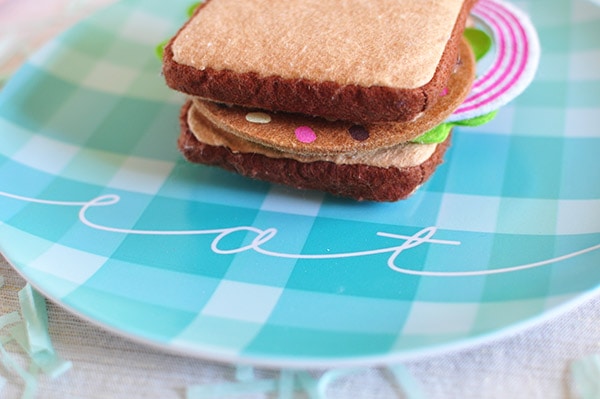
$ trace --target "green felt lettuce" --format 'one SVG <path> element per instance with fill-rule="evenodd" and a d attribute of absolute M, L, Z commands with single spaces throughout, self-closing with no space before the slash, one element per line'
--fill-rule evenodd
<path fill-rule="evenodd" d="M 468 126 L 473 127 L 482 125 L 492 120 L 496 116 L 497 112 L 496 110 L 489 113 L 472 118 L 463 120 L 450 122 L 445 122 L 426 132 L 415 139 L 411 140 L 412 143 L 423 144 L 429 144 L 440 143 L 445 141 L 451 130 L 455 126 Z"/>
<path fill-rule="evenodd" d="M 155 55 L 156 55 L 158 59 L 162 61 L 164 53 L 164 49 L 167 44 L 169 40 L 167 39 L 160 43 L 155 47 Z"/>
<path fill-rule="evenodd" d="M 494 110 L 486 114 L 475 117 L 469 119 L 459 120 L 452 122 L 453 125 L 458 126 L 479 126 L 489 122 L 496 116 L 498 110 Z"/>
<path fill-rule="evenodd" d="M 162 61 L 164 53 L 164 49 L 169 40 L 167 39 L 158 44 L 155 48 L 155 55 L 156 55 L 158 59 Z M 191 17 L 194 13 L 200 4 L 202 4 L 202 1 L 197 1 L 199 2 L 195 2 L 188 7 L 186 13 L 188 17 Z"/>
<path fill-rule="evenodd" d="M 478 61 L 482 58 L 488 53 L 491 48 L 493 42 L 491 37 L 487 33 L 480 29 L 470 27 L 466 27 L 464 31 L 464 36 L 467 40 L 472 48 L 476 61 Z"/>
<path fill-rule="evenodd" d="M 426 132 L 420 136 L 415 139 L 411 141 L 412 143 L 423 144 L 428 144 L 441 143 L 446 139 L 450 132 L 452 128 L 452 123 L 443 123 Z"/>
<path fill-rule="evenodd" d="M 202 2 L 200 1 L 198 2 L 196 2 L 189 6 L 187 12 L 188 17 L 191 17 L 194 13 L 198 7 Z"/>

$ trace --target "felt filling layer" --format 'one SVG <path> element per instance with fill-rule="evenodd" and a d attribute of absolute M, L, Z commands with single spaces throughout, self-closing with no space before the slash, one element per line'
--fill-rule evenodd
<path fill-rule="evenodd" d="M 245 140 L 217 128 L 209 121 L 192 105 L 187 113 L 187 120 L 189 128 L 198 141 L 213 146 L 227 147 L 234 153 L 260 154 L 272 158 L 287 158 L 302 162 L 328 161 L 337 164 L 359 164 L 386 168 L 390 167 L 405 168 L 419 165 L 431 157 L 438 144 L 426 144 L 404 143 L 390 147 L 376 149 L 369 151 L 355 151 L 343 153 L 322 154 L 318 155 L 292 153 L 280 151 L 251 141 Z"/>

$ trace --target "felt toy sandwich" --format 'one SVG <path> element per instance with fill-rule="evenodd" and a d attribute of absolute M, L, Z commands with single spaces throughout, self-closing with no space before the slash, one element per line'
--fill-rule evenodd
<path fill-rule="evenodd" d="M 450 141 L 450 131 L 455 124 L 475 125 L 490 120 L 497 110 L 521 92 L 529 83 L 537 66 L 537 37 L 529 22 L 520 12 L 505 4 L 484 0 L 475 6 L 475 0 L 348 0 L 340 2 L 316 0 L 207 0 L 196 7 L 190 18 L 164 48 L 163 73 L 168 86 L 190 96 L 181 111 L 179 149 L 190 162 L 219 166 L 246 176 L 303 189 L 315 189 L 359 200 L 394 201 L 405 198 L 426 181 L 441 162 Z M 516 23 L 525 34 L 521 39 L 489 24 L 491 35 L 465 27 L 469 14 L 477 9 L 494 21 L 503 13 L 517 16 Z M 502 41 L 501 63 L 490 68 L 508 71 L 510 76 L 491 76 L 491 71 L 478 77 L 476 62 L 492 45 L 491 37 Z M 501 65 L 507 58 L 506 51 L 521 53 L 515 60 L 524 59 L 524 67 L 512 74 L 513 65 Z M 477 82 L 484 78 L 481 91 L 477 92 Z M 520 46 L 504 42 L 519 40 Z"/>

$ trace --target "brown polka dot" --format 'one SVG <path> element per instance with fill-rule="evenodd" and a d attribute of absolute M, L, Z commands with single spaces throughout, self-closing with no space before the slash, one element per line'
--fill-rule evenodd
<path fill-rule="evenodd" d="M 358 141 L 364 141 L 368 139 L 369 137 L 369 133 L 363 126 L 359 125 L 354 125 L 349 128 L 349 132 L 352 138 Z"/>

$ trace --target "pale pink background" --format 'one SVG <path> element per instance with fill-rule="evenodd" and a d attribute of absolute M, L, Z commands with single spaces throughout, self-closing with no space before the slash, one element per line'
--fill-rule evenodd
<path fill-rule="evenodd" d="M 116 0 L 0 0 L 0 76 L 8 75 L 16 69 L 26 58 L 30 53 L 41 46 L 50 38 L 72 25 L 83 16 L 99 8 L 115 1 Z"/>

